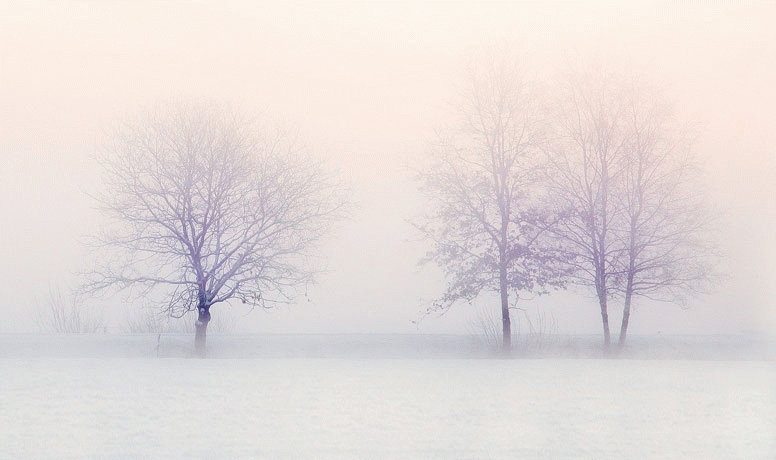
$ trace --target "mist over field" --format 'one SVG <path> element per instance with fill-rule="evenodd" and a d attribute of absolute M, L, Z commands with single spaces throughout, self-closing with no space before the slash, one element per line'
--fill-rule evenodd
<path fill-rule="evenodd" d="M 2 416 L 0 454 L 13 458 L 258 458 L 279 459 L 406 458 L 419 459 L 478 458 L 502 459 L 583 458 L 614 459 L 633 457 L 770 459 L 774 452 L 774 419 L 773 366 L 764 362 L 580 360 L 519 360 L 272 359 L 262 360 L 226 359 L 198 360 L 164 359 L 62 359 L 0 360 Z"/>
<path fill-rule="evenodd" d="M 191 2 L 0 1 L 0 458 L 577 459 L 776 459 L 776 4 L 771 0 L 734 2 L 415 2 L 403 3 Z M 553 192 L 536 199 L 544 208 L 523 207 L 523 189 L 503 171 L 536 121 L 539 150 L 555 161 L 549 175 L 541 162 L 527 176 Z M 473 137 L 491 132 L 470 129 L 494 107 L 498 139 L 508 138 L 500 162 L 481 161 Z M 591 166 L 562 155 L 613 140 L 630 153 Z M 600 178 L 591 210 L 570 209 L 560 199 L 595 194 L 572 186 L 581 176 Z M 588 245 L 609 222 L 597 204 L 613 202 L 614 239 Z M 523 111 L 522 90 L 511 77 L 516 63 L 538 112 Z M 573 267 L 604 252 L 618 261 L 616 267 Z M 615 347 L 623 314 L 632 299 L 627 343 Z M 604 343 L 601 324 L 607 298 L 613 343 Z M 513 114 L 498 96 L 515 89 L 520 110 Z M 563 80 L 581 67 L 602 79 Z M 643 199 L 643 169 L 659 178 Z M 502 67 L 482 65 L 495 55 L 515 57 Z M 524 240 L 541 241 L 546 230 L 554 239 L 540 251 Z M 699 167 L 678 161 L 689 144 Z M 501 232 L 487 220 L 485 208 L 500 216 Z M 619 170 L 610 195 L 608 167 Z M 520 208 L 515 226 L 505 202 Z M 459 209 L 472 209 L 476 226 Z"/>
<path fill-rule="evenodd" d="M 460 305 L 441 318 L 419 318 L 428 302 L 445 286 L 438 270 L 416 266 L 428 248 L 408 224 L 423 205 L 411 172 L 437 129 L 452 119 L 465 63 L 488 48 L 506 44 L 520 53 L 533 74 L 549 77 L 574 59 L 599 60 L 643 73 L 675 102 L 680 116 L 698 127 L 694 150 L 704 160 L 705 190 L 720 216 L 717 235 L 723 270 L 729 276 L 709 295 L 693 298 L 684 309 L 671 304 L 644 302 L 635 306 L 633 333 L 708 333 L 773 332 L 776 322 L 772 297 L 776 252 L 772 236 L 776 227 L 774 124 L 776 117 L 774 6 L 769 2 L 691 6 L 657 2 L 524 5 L 435 4 L 374 5 L 339 3 L 331 5 L 174 2 L 158 4 L 36 3 L 8 2 L 0 13 L 0 102 L 2 109 L 0 144 L 0 256 L 5 317 L 0 332 L 35 331 L 34 312 L 51 287 L 66 290 L 80 283 L 77 274 L 93 266 L 93 255 L 80 242 L 95 231 L 101 219 L 88 195 L 100 191 L 100 169 L 92 157 L 116 119 L 170 97 L 207 97 L 230 102 L 298 127 L 313 150 L 325 154 L 350 182 L 357 208 L 320 250 L 328 271 L 294 304 L 269 312 L 241 310 L 239 306 L 215 307 L 237 318 L 240 332 L 468 332 L 478 310 Z M 584 296 L 562 293 L 521 303 L 531 315 L 553 317 L 559 333 L 596 333 L 599 327 L 594 300 Z M 122 298 L 99 300 L 115 331 L 130 305 Z M 487 298 L 474 306 L 487 310 Z"/>

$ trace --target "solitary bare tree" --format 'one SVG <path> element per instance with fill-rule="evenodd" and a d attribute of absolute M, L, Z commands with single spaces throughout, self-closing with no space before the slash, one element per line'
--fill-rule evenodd
<path fill-rule="evenodd" d="M 341 187 L 297 142 L 291 131 L 261 129 L 258 123 L 221 104 L 181 101 L 149 111 L 135 120 L 122 124 L 100 155 L 106 190 L 98 199 L 102 210 L 112 221 L 98 239 L 107 256 L 91 277 L 87 289 L 134 288 L 141 295 L 160 290 L 165 297 L 164 307 L 173 316 L 181 316 L 190 311 L 197 311 L 195 349 L 200 356 L 205 354 L 206 332 L 213 305 L 234 300 L 262 308 L 291 299 L 297 287 L 312 281 L 315 270 L 312 258 L 318 241 L 342 215 L 347 201 Z"/>
<path fill-rule="evenodd" d="M 514 62 L 498 57 L 487 61 L 477 62 L 471 70 L 468 89 L 464 95 L 460 123 L 439 141 L 430 153 L 431 162 L 420 174 L 421 187 L 432 203 L 430 210 L 416 226 L 434 245 L 425 260 L 436 262 L 443 270 L 451 282 L 444 293 L 428 311 L 445 311 L 458 301 L 471 301 L 485 291 L 496 292 L 500 297 L 503 350 L 511 349 L 510 289 L 515 292 L 515 301 L 521 292 L 536 292 L 561 281 L 557 274 L 556 252 L 542 243 L 543 230 L 551 219 L 536 195 L 543 124 L 537 98 Z"/>
<path fill-rule="evenodd" d="M 712 252 L 704 237 L 709 221 L 697 194 L 693 192 L 696 171 L 679 125 L 657 92 L 645 83 L 614 73 L 592 71 L 573 75 L 560 92 L 564 97 L 556 118 L 556 136 L 552 144 L 548 180 L 554 202 L 566 217 L 552 230 L 565 241 L 572 258 L 575 277 L 580 284 L 594 287 L 601 313 L 605 348 L 610 346 L 609 312 L 610 300 L 615 298 L 624 300 L 619 345 L 625 344 L 633 297 L 638 296 L 674 301 L 682 293 L 700 286 L 711 277 L 708 262 Z"/>

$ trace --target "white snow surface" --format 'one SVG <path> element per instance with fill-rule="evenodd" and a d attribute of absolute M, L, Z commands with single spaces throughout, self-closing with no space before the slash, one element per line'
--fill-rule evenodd
<path fill-rule="evenodd" d="M 437 343 L 451 345 L 453 339 L 405 339 L 401 359 L 389 355 L 386 337 L 348 339 L 283 337 L 271 339 L 211 338 L 211 359 L 192 359 L 174 354 L 192 346 L 192 337 L 129 336 L 0 336 L 0 445 L 0 458 L 219 459 L 776 459 L 776 362 L 771 359 L 593 359 L 585 358 L 503 359 L 478 356 L 456 357 L 471 347 L 463 340 L 455 354 L 420 349 L 414 359 L 406 355 L 412 344 Z M 262 342 L 265 351 L 235 350 Z M 349 340 L 361 344 L 360 348 L 336 347 Z M 330 341 L 335 351 L 322 351 Z"/>

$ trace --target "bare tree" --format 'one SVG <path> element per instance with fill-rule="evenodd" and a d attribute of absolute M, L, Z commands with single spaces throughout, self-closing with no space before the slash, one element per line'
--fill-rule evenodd
<path fill-rule="evenodd" d="M 40 331 L 59 333 L 87 333 L 106 332 L 106 323 L 102 311 L 97 311 L 84 305 L 81 299 L 76 296 L 67 296 L 58 288 L 50 288 L 44 303 L 38 304 L 36 322 Z"/>
<path fill-rule="evenodd" d="M 448 289 L 426 312 L 446 311 L 455 303 L 462 300 L 470 302 L 484 291 L 499 293 L 501 303 L 502 342 L 504 350 L 511 349 L 511 328 L 509 290 L 515 291 L 515 302 L 521 292 L 538 292 L 550 285 L 558 283 L 554 251 L 541 243 L 543 231 L 551 217 L 541 206 L 536 191 L 543 123 L 537 97 L 529 83 L 525 81 L 514 61 L 492 57 L 489 61 L 475 63 L 471 70 L 468 89 L 464 94 L 460 121 L 431 151 L 431 162 L 419 175 L 422 190 L 432 202 L 431 209 L 416 226 L 433 245 L 425 260 L 436 262 L 443 270 L 450 281 Z"/>
<path fill-rule="evenodd" d="M 696 172 L 686 142 L 679 125 L 656 91 L 645 84 L 619 74 L 600 72 L 589 72 L 574 75 L 560 92 L 565 96 L 557 116 L 557 135 L 551 149 L 551 167 L 548 180 L 554 202 L 567 216 L 553 230 L 562 238 L 572 255 L 575 278 L 581 284 L 594 287 L 602 318 L 605 348 L 610 346 L 609 300 L 623 298 L 623 314 L 619 340 L 620 345 L 625 344 L 633 296 L 674 300 L 682 293 L 700 286 L 710 276 L 708 258 L 712 252 L 703 239 L 708 223 L 707 215 L 693 190 Z"/>
<path fill-rule="evenodd" d="M 613 284 L 620 268 L 616 260 L 622 253 L 613 230 L 620 209 L 615 199 L 622 174 L 622 158 L 630 140 L 623 119 L 627 106 L 612 76 L 602 73 L 589 76 L 574 75 L 559 88 L 561 99 L 555 118 L 555 137 L 551 144 L 550 167 L 547 177 L 551 196 L 558 210 L 564 217 L 554 228 L 554 232 L 564 240 L 567 250 L 574 256 L 569 258 L 577 282 L 594 288 L 599 304 L 606 348 L 610 343 L 609 308 L 608 302 L 613 293 Z"/>
<path fill-rule="evenodd" d="M 656 91 L 647 88 L 642 84 L 631 88 L 626 119 L 629 123 L 630 139 L 623 158 L 621 189 L 617 196 L 623 219 L 618 226 L 618 242 L 624 253 L 617 259 L 622 275 L 616 287 L 624 299 L 619 345 L 623 346 L 626 340 L 633 298 L 637 296 L 666 301 L 680 300 L 685 293 L 701 290 L 707 282 L 716 277 L 711 268 L 711 257 L 715 254 L 707 238 L 711 226 L 710 214 L 704 204 L 697 177 L 698 171 L 684 130 L 676 120 L 671 107 L 663 102 Z"/>
<path fill-rule="evenodd" d="M 198 355 L 204 355 L 207 329 L 213 305 L 234 300 L 264 308 L 278 302 L 290 302 L 296 288 L 313 281 L 315 245 L 343 214 L 347 202 L 342 188 L 300 144 L 291 131 L 262 129 L 257 122 L 224 105 L 182 101 L 166 107 L 158 107 L 133 121 L 121 124 L 99 158 L 104 169 L 105 194 L 97 199 L 112 223 L 99 238 L 103 251 L 115 250 L 92 275 L 87 289 L 130 288 L 143 295 L 159 290 L 165 296 L 164 307 L 172 316 L 180 317 L 191 311 L 197 311 L 195 346 Z"/>

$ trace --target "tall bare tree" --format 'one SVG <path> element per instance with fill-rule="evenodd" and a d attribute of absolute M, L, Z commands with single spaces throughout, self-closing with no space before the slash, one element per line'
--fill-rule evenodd
<path fill-rule="evenodd" d="M 620 346 L 625 343 L 633 298 L 637 296 L 673 300 L 682 293 L 700 286 L 711 276 L 708 263 L 712 248 L 703 240 L 709 221 L 701 203 L 692 191 L 697 184 L 694 167 L 686 140 L 677 121 L 657 91 L 645 83 L 623 75 L 598 70 L 578 73 L 568 80 L 560 93 L 564 96 L 555 120 L 557 129 L 550 156 L 551 166 L 548 178 L 554 203 L 566 216 L 553 231 L 563 239 L 571 253 L 576 281 L 595 289 L 602 319 L 605 348 L 610 346 L 609 306 L 612 299 L 623 299 L 623 312 L 619 341 Z"/>
<path fill-rule="evenodd" d="M 561 281 L 556 271 L 555 251 L 543 245 L 542 235 L 551 217 L 541 206 L 536 191 L 543 127 L 538 98 L 514 61 L 499 56 L 476 62 L 469 75 L 469 85 L 464 94 L 460 122 L 440 138 L 430 153 L 431 163 L 420 173 L 421 187 L 432 203 L 430 210 L 416 226 L 434 245 L 424 261 L 436 261 L 451 282 L 444 293 L 428 311 L 445 311 L 458 301 L 471 301 L 485 291 L 496 292 L 500 297 L 503 349 L 511 349 L 510 291 L 514 292 L 515 302 L 521 292 L 538 292 Z"/>
<path fill-rule="evenodd" d="M 262 129 L 258 123 L 223 104 L 183 101 L 158 107 L 135 120 L 121 124 L 99 158 L 104 169 L 105 194 L 98 197 L 101 208 L 112 222 L 98 239 L 105 251 L 115 250 L 91 276 L 88 289 L 135 288 L 141 295 L 160 290 L 166 298 L 165 307 L 172 316 L 181 316 L 190 311 L 197 311 L 195 349 L 200 356 L 205 354 L 207 328 L 213 305 L 234 300 L 262 308 L 290 300 L 296 288 L 311 281 L 315 272 L 313 260 L 316 244 L 343 214 L 347 201 L 342 188 L 302 146 L 292 132 L 276 129 Z"/>
<path fill-rule="evenodd" d="M 597 297 L 602 321 L 605 347 L 610 345 L 609 300 L 614 293 L 613 285 L 619 269 L 617 259 L 621 254 L 613 228 L 621 211 L 615 198 L 622 175 L 622 158 L 630 140 L 623 119 L 627 106 L 612 75 L 601 74 L 577 76 L 566 81 L 558 88 L 560 102 L 554 117 L 555 136 L 551 144 L 550 167 L 547 177 L 551 196 L 560 213 L 565 216 L 553 230 L 563 239 L 572 256 L 573 272 L 578 283 L 593 287 Z"/>
<path fill-rule="evenodd" d="M 622 275 L 616 287 L 623 297 L 623 313 L 618 343 L 621 347 L 626 341 L 633 298 L 639 296 L 653 299 L 670 301 L 679 300 L 688 292 L 696 292 L 703 289 L 707 282 L 715 278 L 711 263 L 714 252 L 708 238 L 711 221 L 698 181 L 698 172 L 684 128 L 676 120 L 671 106 L 662 101 L 659 93 L 641 84 L 631 87 L 626 116 L 630 139 L 623 157 L 621 189 L 617 196 L 623 219 L 618 226 L 618 240 L 623 252 L 618 261 Z"/>

